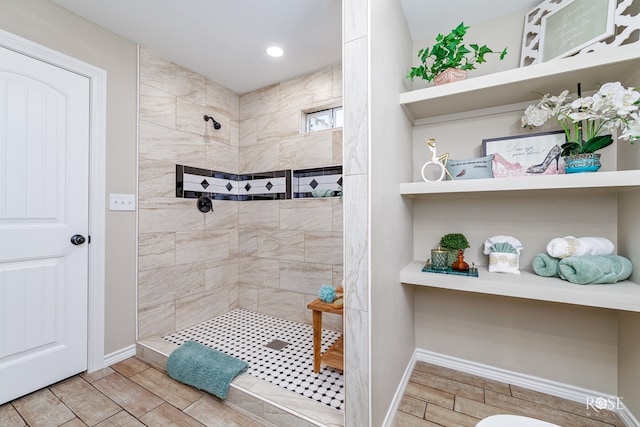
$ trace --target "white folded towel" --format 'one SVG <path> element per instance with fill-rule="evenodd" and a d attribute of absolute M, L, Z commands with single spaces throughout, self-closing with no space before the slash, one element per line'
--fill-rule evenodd
<path fill-rule="evenodd" d="M 546 248 L 549 255 L 556 258 L 564 258 L 572 256 L 593 255 L 610 255 L 614 253 L 615 249 L 614 243 L 605 238 L 599 237 L 582 237 L 578 238 L 570 236 L 559 238 L 554 238 L 548 243 Z"/>

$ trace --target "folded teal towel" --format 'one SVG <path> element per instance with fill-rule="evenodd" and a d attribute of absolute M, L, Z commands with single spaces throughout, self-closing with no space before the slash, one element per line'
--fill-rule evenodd
<path fill-rule="evenodd" d="M 201 344 L 195 341 L 187 341 L 171 353 L 167 362 L 167 374 L 176 380 L 213 394 L 225 400 L 229 385 L 234 378 L 248 369 L 248 363 L 242 360 Z"/>
<path fill-rule="evenodd" d="M 592 255 L 584 255 L 565 258 L 559 261 L 558 268 L 559 277 L 572 283 L 581 284 L 608 284 L 627 279 L 631 274 L 633 269 L 631 261 L 624 257 L 616 255 L 608 255 L 604 256 Z"/>
<path fill-rule="evenodd" d="M 545 253 L 539 253 L 533 258 L 532 265 L 534 271 L 537 275 L 545 277 L 558 277 L 558 265 L 559 259 L 551 256 Z"/>

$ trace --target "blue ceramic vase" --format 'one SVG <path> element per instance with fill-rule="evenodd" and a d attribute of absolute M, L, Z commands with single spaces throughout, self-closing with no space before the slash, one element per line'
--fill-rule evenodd
<path fill-rule="evenodd" d="M 599 170 L 601 166 L 600 159 L 601 153 L 584 153 L 571 156 L 564 156 L 565 169 L 565 173 L 569 174 L 572 173 L 595 172 Z"/>

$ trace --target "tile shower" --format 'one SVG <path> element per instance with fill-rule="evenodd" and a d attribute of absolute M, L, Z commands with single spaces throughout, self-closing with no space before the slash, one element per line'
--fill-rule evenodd
<path fill-rule="evenodd" d="M 342 104 L 342 73 L 340 64 L 317 72 L 239 96 L 208 79 L 168 61 L 149 49 L 140 46 L 139 91 L 139 199 L 138 339 L 167 335 L 239 308 L 304 323 L 311 323 L 311 313 L 305 306 L 315 298 L 321 283 L 338 285 L 342 282 L 342 200 L 338 198 L 287 198 L 268 200 L 213 200 L 213 212 L 203 213 L 197 210 L 194 198 L 176 197 L 176 165 L 207 171 L 221 171 L 239 176 L 266 171 L 295 171 L 337 167 L 342 164 L 342 129 L 301 134 L 302 111 Z M 323 326 L 336 331 L 342 331 L 342 318 L 327 315 Z M 212 116 L 223 125 L 218 131 L 202 119 L 205 113 Z"/>

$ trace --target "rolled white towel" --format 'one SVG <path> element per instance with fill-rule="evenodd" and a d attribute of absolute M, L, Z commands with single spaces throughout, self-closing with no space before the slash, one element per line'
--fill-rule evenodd
<path fill-rule="evenodd" d="M 570 236 L 559 238 L 554 238 L 548 243 L 546 248 L 549 255 L 556 258 L 564 258 L 572 256 L 593 255 L 612 255 L 615 251 L 615 246 L 610 240 L 600 237 L 582 237 L 578 238 Z"/>

